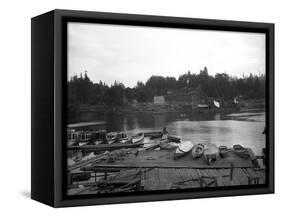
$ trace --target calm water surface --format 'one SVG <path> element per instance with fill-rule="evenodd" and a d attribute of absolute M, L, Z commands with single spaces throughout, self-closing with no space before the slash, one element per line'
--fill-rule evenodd
<path fill-rule="evenodd" d="M 265 135 L 262 134 L 265 126 L 265 112 L 243 112 L 245 113 L 221 114 L 217 113 L 217 114 L 183 114 L 146 114 L 130 116 L 120 116 L 113 114 L 109 114 L 106 116 L 100 116 L 98 120 L 103 120 L 108 123 L 105 127 L 108 131 L 126 131 L 130 136 L 138 132 L 154 131 L 161 130 L 165 126 L 170 134 L 180 136 L 184 140 L 189 140 L 195 143 L 213 143 L 217 145 L 224 145 L 231 147 L 235 144 L 240 144 L 252 148 L 256 154 L 261 154 L 262 148 L 265 147 Z M 87 121 L 94 121 L 91 115 L 87 115 Z"/>

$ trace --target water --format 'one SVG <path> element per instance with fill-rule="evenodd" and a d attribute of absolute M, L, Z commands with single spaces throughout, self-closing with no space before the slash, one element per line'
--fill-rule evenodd
<path fill-rule="evenodd" d="M 130 136 L 138 132 L 155 131 L 161 130 L 165 126 L 170 134 L 180 136 L 184 140 L 189 140 L 195 143 L 213 143 L 217 145 L 223 145 L 231 147 L 235 144 L 240 144 L 246 147 L 251 147 L 256 154 L 261 154 L 262 150 L 265 146 L 265 135 L 262 133 L 265 126 L 265 112 L 243 112 L 245 113 L 221 114 L 219 113 L 215 114 L 205 113 L 197 114 L 145 114 L 129 116 L 119 116 L 112 113 L 102 117 L 107 123 L 106 127 L 107 131 L 126 131 Z M 90 115 L 87 115 L 89 121 L 93 121 L 90 117 Z"/>

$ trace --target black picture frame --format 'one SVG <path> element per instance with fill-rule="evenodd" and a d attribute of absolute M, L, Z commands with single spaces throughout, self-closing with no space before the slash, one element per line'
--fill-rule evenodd
<path fill-rule="evenodd" d="M 263 23 L 217 20 L 171 17 L 125 14 L 81 11 L 61 10 L 54 10 L 31 19 L 31 43 L 32 99 L 31 111 L 32 115 L 31 173 L 31 198 L 54 207 L 65 207 L 72 206 L 138 202 L 183 199 L 230 196 L 260 194 L 274 193 L 274 23 Z M 65 155 L 66 137 L 66 83 L 67 79 L 66 58 L 67 47 L 66 26 L 68 21 L 82 22 L 146 26 L 195 29 L 232 31 L 266 33 L 266 125 L 267 132 L 266 139 L 268 156 L 267 161 L 268 168 L 267 179 L 267 184 L 257 187 L 251 187 L 211 188 L 206 190 L 202 189 L 194 191 L 190 190 L 180 191 L 147 192 L 140 194 L 119 194 L 115 195 L 75 197 L 66 196 L 64 187 L 67 180 L 65 173 L 66 165 Z"/>

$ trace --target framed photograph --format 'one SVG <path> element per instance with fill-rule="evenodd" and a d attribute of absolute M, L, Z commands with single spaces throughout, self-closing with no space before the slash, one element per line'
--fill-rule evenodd
<path fill-rule="evenodd" d="M 32 19 L 32 198 L 49 205 L 56 207 L 196 198 L 274 193 L 274 24 L 264 23 L 139 15 L 61 10 L 55 10 Z"/>

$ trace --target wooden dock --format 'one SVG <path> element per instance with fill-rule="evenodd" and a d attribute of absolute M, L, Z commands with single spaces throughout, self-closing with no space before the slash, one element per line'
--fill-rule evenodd
<path fill-rule="evenodd" d="M 245 167 L 243 168 L 257 167 L 252 162 L 251 158 L 245 159 L 238 156 L 233 152 L 229 152 L 227 157 L 223 158 L 218 157 L 217 161 L 208 166 L 206 160 L 202 157 L 198 159 L 194 159 L 190 153 L 183 157 L 177 160 L 174 160 L 174 151 L 168 150 L 163 150 L 159 151 L 155 150 L 147 150 L 145 151 L 140 151 L 137 155 L 134 153 L 129 153 L 124 157 L 115 160 L 114 164 L 105 162 L 99 162 L 95 164 L 95 166 L 106 167 L 134 168 L 140 168 L 138 167 L 147 168 L 155 168 L 159 167 L 172 168 L 230 168 L 232 163 L 236 167 Z"/>
<path fill-rule="evenodd" d="M 168 150 L 153 150 L 157 147 L 157 143 L 142 149 L 128 149 L 123 151 L 115 150 L 111 152 L 80 163 L 80 162 L 68 168 L 69 170 L 69 185 L 68 195 L 108 193 L 139 191 L 162 190 L 178 189 L 199 188 L 214 187 L 233 186 L 258 185 L 266 183 L 266 168 L 262 168 L 257 165 L 257 158 L 251 151 L 248 158 L 243 158 L 239 156 L 234 152 L 230 150 L 225 158 L 218 157 L 216 161 L 209 166 L 203 156 L 198 159 L 194 159 L 190 153 L 178 160 L 174 160 L 173 155 L 174 151 Z M 87 181 L 82 177 L 88 177 Z M 80 175 L 81 181 L 77 180 Z"/>
<path fill-rule="evenodd" d="M 112 184 L 121 183 L 127 184 L 132 179 L 135 183 L 137 174 L 140 174 L 140 183 L 142 191 L 161 190 L 180 189 L 213 187 L 234 186 L 252 185 L 265 184 L 266 181 L 265 176 L 265 171 L 261 169 L 253 168 L 206 169 L 182 168 L 141 168 L 141 173 L 139 169 L 124 169 L 119 172 L 112 178 L 106 181 L 92 182 L 85 182 L 79 183 L 79 188 L 70 189 L 68 193 L 73 195 L 78 194 L 92 194 L 97 192 L 92 188 L 100 183 L 108 183 Z"/>

